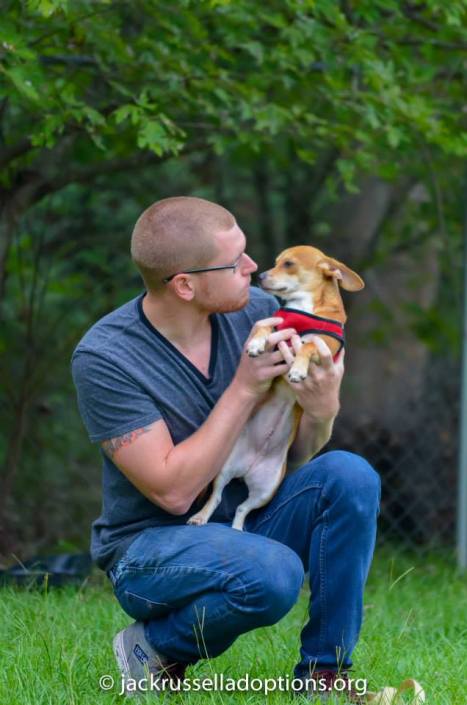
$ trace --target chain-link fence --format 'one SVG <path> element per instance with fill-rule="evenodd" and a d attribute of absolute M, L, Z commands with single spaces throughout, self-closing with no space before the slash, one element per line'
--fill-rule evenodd
<path fill-rule="evenodd" d="M 377 417 L 370 423 L 357 427 L 338 422 L 331 442 L 327 449 L 340 448 L 350 450 L 363 456 L 379 471 L 382 481 L 382 498 L 379 525 L 379 541 L 394 543 L 423 553 L 436 547 L 446 546 L 453 547 L 455 540 L 458 476 L 460 371 L 460 363 L 448 359 L 430 358 L 421 391 L 399 411 L 404 421 L 391 427 L 378 423 Z"/>

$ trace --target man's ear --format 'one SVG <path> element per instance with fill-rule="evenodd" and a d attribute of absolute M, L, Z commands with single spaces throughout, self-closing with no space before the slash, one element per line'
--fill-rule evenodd
<path fill-rule="evenodd" d="M 172 284 L 172 290 L 176 293 L 178 297 L 186 301 L 192 301 L 195 293 L 192 280 L 190 276 L 184 273 L 180 273 L 175 276 L 170 284 Z"/>
<path fill-rule="evenodd" d="M 327 256 L 326 258 L 317 263 L 318 268 L 322 271 L 325 277 L 332 278 L 339 282 L 340 286 L 345 290 L 353 292 L 363 289 L 365 285 L 361 277 L 345 265 L 337 260 Z"/>

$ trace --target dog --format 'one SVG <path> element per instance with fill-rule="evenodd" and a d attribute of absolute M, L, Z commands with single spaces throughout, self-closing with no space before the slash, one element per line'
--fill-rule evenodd
<path fill-rule="evenodd" d="M 204 507 L 188 520 L 187 524 L 198 525 L 206 524 L 220 502 L 224 487 L 234 478 L 243 478 L 249 490 L 248 498 L 237 507 L 232 527 L 242 531 L 248 512 L 267 504 L 274 495 L 286 472 L 288 450 L 296 435 L 302 412 L 296 401 L 292 385 L 306 378 L 310 363 L 320 364 L 320 354 L 315 344 L 307 339 L 307 334 L 321 335 L 335 358 L 344 344 L 344 327 L 346 316 L 339 288 L 352 292 L 362 289 L 365 283 L 359 276 L 345 265 L 311 246 L 298 246 L 286 249 L 276 258 L 275 267 L 259 275 L 260 285 L 266 291 L 279 297 L 287 304 L 273 315 L 285 319 L 276 329 L 293 328 L 302 336 L 303 342 L 287 374 L 290 384 L 281 377 L 275 379 L 265 399 L 252 413 L 226 462 L 214 481 L 212 493 Z M 265 351 L 268 337 L 274 328 L 263 325 L 248 342 L 246 351 L 249 356 L 258 356 Z"/>

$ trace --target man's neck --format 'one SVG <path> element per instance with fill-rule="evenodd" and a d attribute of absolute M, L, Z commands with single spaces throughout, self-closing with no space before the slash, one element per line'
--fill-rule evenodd
<path fill-rule="evenodd" d="M 185 350 L 190 350 L 205 342 L 212 332 L 208 312 L 194 308 L 187 303 L 170 300 L 170 306 L 163 296 L 157 297 L 148 292 L 144 297 L 142 303 L 144 313 L 151 324 L 174 345 Z"/>

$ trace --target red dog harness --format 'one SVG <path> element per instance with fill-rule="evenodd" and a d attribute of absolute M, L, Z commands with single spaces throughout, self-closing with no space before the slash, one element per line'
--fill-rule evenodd
<path fill-rule="evenodd" d="M 340 345 L 339 349 L 333 358 L 335 360 L 340 351 L 345 346 L 344 326 L 341 322 L 311 314 L 288 307 L 284 307 L 277 310 L 273 315 L 285 319 L 279 325 L 275 326 L 276 330 L 281 330 L 287 328 L 294 328 L 298 334 L 302 336 L 309 333 L 330 336 L 339 341 Z"/>

